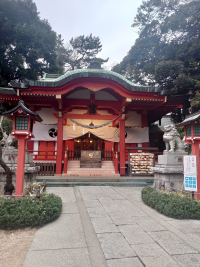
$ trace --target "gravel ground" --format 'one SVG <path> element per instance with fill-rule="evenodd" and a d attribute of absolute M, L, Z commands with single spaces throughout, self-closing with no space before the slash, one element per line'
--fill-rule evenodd
<path fill-rule="evenodd" d="M 0 230 L 0 266 L 3 267 L 22 267 L 27 253 L 32 243 L 37 228 L 24 228 L 26 229 L 12 230 Z"/>

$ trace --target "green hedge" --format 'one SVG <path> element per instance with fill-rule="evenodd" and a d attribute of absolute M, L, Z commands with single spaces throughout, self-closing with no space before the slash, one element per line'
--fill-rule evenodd
<path fill-rule="evenodd" d="M 62 201 L 60 197 L 53 194 L 41 194 L 40 200 L 35 197 L 23 198 L 17 198 L 19 199 L 11 198 L 0 198 L 0 229 L 15 229 L 27 227 L 32 227 L 41 226 L 48 222 L 52 221 L 58 217 L 59 217 L 60 213 L 62 209 Z"/>
<path fill-rule="evenodd" d="M 174 193 L 167 193 L 162 191 L 158 191 L 154 188 L 148 187 L 146 187 L 142 189 L 142 199 L 144 203 L 151 207 L 155 209 L 159 212 L 167 216 L 178 219 L 200 219 L 200 201 L 196 200 L 191 201 L 189 197 L 183 197 Z"/>

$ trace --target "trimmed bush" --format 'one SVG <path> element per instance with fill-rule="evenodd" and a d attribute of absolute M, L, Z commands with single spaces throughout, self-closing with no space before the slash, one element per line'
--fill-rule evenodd
<path fill-rule="evenodd" d="M 200 219 L 200 201 L 196 200 L 191 201 L 189 197 L 185 196 L 181 196 L 176 193 L 172 192 L 168 193 L 163 191 L 158 191 L 154 188 L 148 187 L 146 187 L 142 189 L 142 199 L 144 203 L 153 208 L 162 214 L 163 214 L 172 218 L 181 219 Z"/>
<path fill-rule="evenodd" d="M 42 193 L 40 199 L 35 198 L 37 197 L 21 198 L 16 199 L 14 198 L 0 198 L 0 229 L 15 229 L 27 227 L 32 227 L 41 226 L 48 222 L 55 220 L 59 216 L 62 209 L 62 201 L 60 197 L 53 194 L 48 194 Z"/>

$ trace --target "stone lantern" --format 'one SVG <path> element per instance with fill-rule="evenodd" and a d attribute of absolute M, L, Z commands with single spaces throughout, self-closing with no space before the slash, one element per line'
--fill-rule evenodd
<path fill-rule="evenodd" d="M 186 143 L 191 145 L 192 153 L 192 155 L 196 155 L 197 157 L 197 191 L 198 197 L 197 197 L 199 200 L 200 186 L 200 159 L 199 154 L 200 136 L 200 111 L 197 112 L 189 115 L 188 115 L 185 120 L 177 125 L 177 127 L 184 127 L 185 136 L 184 141 Z"/>
<path fill-rule="evenodd" d="M 17 166 L 16 179 L 16 183 L 15 194 L 18 195 L 22 195 L 23 191 L 24 179 L 25 155 L 26 141 L 35 137 L 32 133 L 33 129 L 33 125 L 35 121 L 41 122 L 42 120 L 40 116 L 29 109 L 26 105 L 22 100 L 20 100 L 18 105 L 12 109 L 3 113 L 3 115 L 13 120 L 13 130 L 11 134 L 13 136 L 17 139 L 18 139 L 18 153 Z"/>

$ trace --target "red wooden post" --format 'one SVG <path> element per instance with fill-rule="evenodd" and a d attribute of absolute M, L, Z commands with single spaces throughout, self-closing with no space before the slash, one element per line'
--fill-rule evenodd
<path fill-rule="evenodd" d="M 116 152 L 115 157 L 115 173 L 118 173 L 118 152 Z"/>
<path fill-rule="evenodd" d="M 16 180 L 15 195 L 22 195 L 23 191 L 24 179 L 24 172 L 25 160 L 25 156 L 26 140 L 27 136 L 23 135 L 19 136 L 16 138 L 19 140 L 18 147 L 18 154 L 17 165 Z"/>
<path fill-rule="evenodd" d="M 120 174 L 123 175 L 125 174 L 125 122 L 124 120 L 120 120 Z"/>
<path fill-rule="evenodd" d="M 58 175 L 62 173 L 62 165 L 63 143 L 63 120 L 62 116 L 58 118 L 58 129 L 57 134 L 58 132 L 57 137 L 57 149 L 56 166 L 56 174 Z"/>
<path fill-rule="evenodd" d="M 198 140 L 194 140 L 194 143 L 192 143 L 192 155 L 196 155 L 197 157 L 197 173 L 198 171 L 197 176 L 197 192 L 195 193 L 200 193 L 200 162 L 199 151 L 199 147 L 200 141 Z M 196 195 L 195 197 L 196 199 L 200 199 L 200 195 Z"/>

